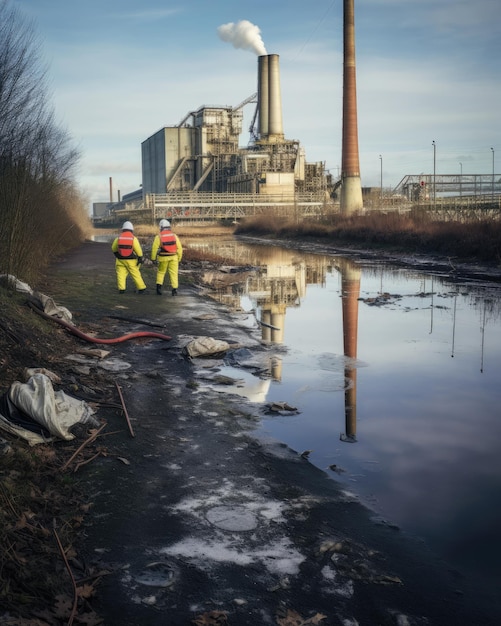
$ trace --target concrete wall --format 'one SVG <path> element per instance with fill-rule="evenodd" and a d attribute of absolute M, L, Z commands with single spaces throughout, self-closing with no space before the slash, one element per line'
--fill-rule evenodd
<path fill-rule="evenodd" d="M 161 194 L 166 193 L 168 184 L 175 174 L 176 170 L 183 158 L 191 158 L 195 155 L 194 142 L 195 129 L 191 127 L 165 127 L 144 141 L 141 146 L 142 156 L 142 175 L 143 193 L 150 193 Z M 172 190 L 186 190 L 186 183 L 182 176 L 175 179 Z M 190 180 L 188 184 L 193 186 L 194 182 Z"/>

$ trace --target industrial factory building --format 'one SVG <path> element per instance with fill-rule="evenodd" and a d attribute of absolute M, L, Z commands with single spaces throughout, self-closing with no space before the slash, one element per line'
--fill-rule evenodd
<path fill-rule="evenodd" d="M 110 205 L 111 213 L 117 217 L 156 218 L 159 214 L 191 218 L 195 216 L 219 218 L 243 216 L 273 210 L 285 214 L 294 210 L 303 213 L 321 213 L 330 195 L 330 177 L 326 174 L 324 162 L 307 163 L 303 147 L 298 140 L 286 140 L 283 128 L 279 62 L 279 55 L 271 54 L 258 57 L 258 91 L 237 106 L 203 106 L 187 114 L 178 125 L 164 127 L 142 142 L 142 190 L 126 195 L 121 201 Z M 257 103 L 250 131 L 251 138 L 247 147 L 239 147 L 239 139 L 243 129 L 243 107 L 251 103 Z"/>
<path fill-rule="evenodd" d="M 255 95 L 236 107 L 225 107 L 203 106 L 196 111 L 190 113 L 176 126 L 163 128 L 142 143 L 142 161 L 143 193 L 163 194 L 173 191 L 225 192 L 293 196 L 295 192 L 316 191 L 322 188 L 324 168 L 322 163 L 306 164 L 303 148 L 298 141 L 285 139 L 283 128 L 278 54 L 258 57 L 258 129 L 250 146 L 244 149 L 239 148 L 239 139 L 243 129 L 243 107 L 255 98 Z"/>

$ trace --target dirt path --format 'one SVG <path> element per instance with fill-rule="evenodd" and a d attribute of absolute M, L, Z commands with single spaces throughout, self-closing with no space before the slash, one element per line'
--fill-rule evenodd
<path fill-rule="evenodd" d="M 375 523 L 357 500 L 299 454 L 278 442 L 258 441 L 254 430 L 265 408 L 206 385 L 207 370 L 185 358 L 182 349 L 191 337 L 202 335 L 229 342 L 241 357 L 266 363 L 273 357 L 273 348 L 261 344 L 259 331 L 202 294 L 189 268 L 184 266 L 178 298 L 154 295 L 154 272 L 146 267 L 143 272 L 149 291 L 141 296 L 129 291 L 119 297 L 114 280 L 113 261 L 107 244 L 87 243 L 54 266 L 44 289 L 72 311 L 77 326 L 97 335 L 117 335 L 149 328 L 151 324 L 172 337 L 170 342 L 146 339 L 113 345 L 110 356 L 125 368 L 109 374 L 108 389 L 120 385 L 135 436 L 131 436 L 122 411 L 106 405 L 99 408 L 98 417 L 107 422 L 107 452 L 79 471 L 80 482 L 92 506 L 83 523 L 78 554 L 93 571 L 102 573 L 92 605 L 107 626 L 126 626 L 210 624 L 295 626 L 302 624 L 343 625 L 487 626 L 501 623 L 501 604 L 439 561 L 421 543 L 388 526 Z M 88 374 L 79 373 L 78 381 L 89 388 L 97 385 L 97 362 L 92 362 Z"/>

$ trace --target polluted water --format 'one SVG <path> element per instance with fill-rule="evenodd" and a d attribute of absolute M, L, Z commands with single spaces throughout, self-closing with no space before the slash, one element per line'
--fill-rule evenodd
<path fill-rule="evenodd" d="M 348 494 L 366 504 L 377 523 L 388 524 L 423 539 L 446 561 L 491 585 L 501 582 L 498 565 L 501 555 L 497 532 L 501 519 L 501 437 L 499 372 L 501 368 L 501 287 L 495 282 L 461 279 L 456 276 L 338 255 L 316 254 L 233 240 L 211 244 L 193 241 L 190 246 L 217 247 L 217 253 L 248 269 L 230 276 L 213 275 L 211 296 L 232 310 L 238 323 L 253 327 L 274 356 L 243 353 L 238 363 L 223 362 L 217 372 L 227 383 L 206 382 L 223 393 L 237 394 L 263 407 L 257 436 L 282 441 L 342 485 Z"/>

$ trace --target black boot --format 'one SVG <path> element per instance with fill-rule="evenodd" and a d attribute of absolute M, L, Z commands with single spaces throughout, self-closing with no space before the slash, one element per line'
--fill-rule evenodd
<path fill-rule="evenodd" d="M 162 286 L 161 284 L 157 284 L 156 287 L 156 291 L 157 295 L 162 295 Z"/>
<path fill-rule="evenodd" d="M 172 296 L 177 296 L 177 290 L 178 289 L 174 288 L 172 290 Z"/>

